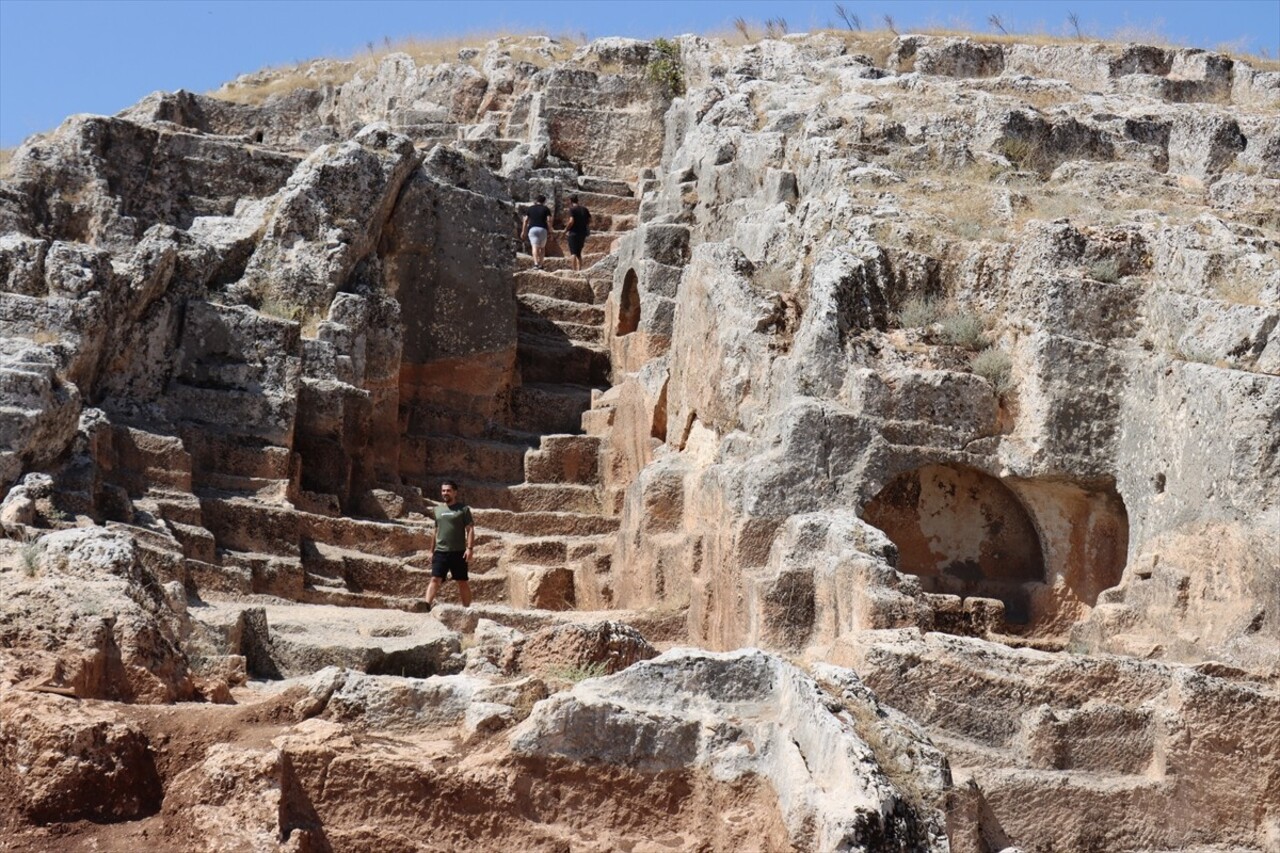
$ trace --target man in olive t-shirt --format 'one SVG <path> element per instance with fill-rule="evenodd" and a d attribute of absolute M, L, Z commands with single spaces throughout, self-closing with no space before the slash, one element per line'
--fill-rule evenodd
<path fill-rule="evenodd" d="M 442 503 L 434 506 L 432 514 L 436 525 L 432 536 L 433 544 L 432 576 L 426 595 L 426 605 L 429 613 L 445 577 L 451 575 L 458 584 L 460 600 L 464 607 L 470 605 L 472 598 L 468 580 L 468 563 L 472 555 L 475 532 L 471 509 L 458 498 L 458 483 L 447 479 L 441 486 Z"/>

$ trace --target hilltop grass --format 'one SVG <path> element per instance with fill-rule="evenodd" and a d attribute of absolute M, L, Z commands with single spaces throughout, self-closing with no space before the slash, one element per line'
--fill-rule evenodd
<path fill-rule="evenodd" d="M 549 62 L 566 60 L 575 49 L 586 41 L 585 34 L 553 36 L 544 32 L 490 31 L 452 37 L 430 38 L 409 37 L 398 39 L 384 38 L 381 44 L 368 43 L 365 50 L 345 59 L 316 58 L 286 65 L 265 68 L 246 76 L 253 78 L 242 82 L 232 81 L 208 93 L 212 97 L 239 103 L 258 104 L 273 96 L 304 88 L 343 84 L 354 78 L 359 72 L 375 68 L 383 59 L 394 53 L 405 53 L 418 65 L 453 63 L 475 65 L 474 59 L 463 60 L 458 57 L 459 51 L 468 48 L 481 49 L 490 42 L 500 40 L 510 42 L 506 46 L 513 58 L 544 68 Z M 556 43 L 548 46 L 554 55 L 547 57 L 525 41 L 536 38 L 550 38 Z"/>
<path fill-rule="evenodd" d="M 237 103 L 258 104 L 273 96 L 299 89 L 342 84 L 354 78 L 358 72 L 372 68 L 392 53 L 405 53 L 421 66 L 448 62 L 474 64 L 474 60 L 460 60 L 457 53 L 465 48 L 481 48 L 490 41 L 504 39 L 511 42 L 508 48 L 514 58 L 544 67 L 548 62 L 566 60 L 573 50 L 588 40 L 585 33 L 552 35 L 544 31 L 494 31 L 439 38 L 384 38 L 381 44 L 371 42 L 360 52 L 345 59 L 318 58 L 259 70 L 242 82 L 231 81 L 208 95 Z M 851 49 L 865 54 L 878 66 L 884 66 L 900 35 L 916 34 L 940 37 L 961 37 L 987 44 L 1071 45 L 1092 44 L 1116 46 L 1136 42 L 1165 47 L 1180 46 L 1156 26 L 1119 28 L 1106 35 L 1067 32 L 1058 34 L 1046 32 L 980 32 L 966 21 L 953 21 L 946 25 L 931 21 L 923 26 L 893 26 L 874 29 L 840 29 L 831 23 L 810 33 L 838 37 Z M 704 33 L 705 37 L 721 39 L 733 47 L 753 43 L 768 38 L 781 38 L 791 33 L 785 19 L 777 18 L 759 22 L 738 18 L 731 28 Z M 1237 43 L 1216 45 L 1215 51 L 1264 71 L 1280 71 L 1280 58 L 1244 52 Z M 554 39 L 552 58 L 519 42 L 538 37 Z M 0 169 L 4 161 L 0 153 Z"/>

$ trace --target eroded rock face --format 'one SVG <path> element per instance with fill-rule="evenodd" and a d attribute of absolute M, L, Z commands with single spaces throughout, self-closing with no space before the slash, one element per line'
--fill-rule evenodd
<path fill-rule="evenodd" d="M 923 803 L 912 803 L 877 769 L 874 751 L 855 733 L 854 717 L 834 714 L 822 702 L 820 688 L 797 669 L 752 649 L 719 655 L 675 650 L 613 677 L 585 682 L 568 694 L 548 699 L 513 734 L 513 748 L 518 754 L 555 755 L 579 762 L 602 762 L 656 774 L 693 766 L 727 781 L 749 774 L 763 777 L 777 793 L 792 845 L 799 848 L 869 850 L 896 845 L 935 847 L 944 844 L 940 816 L 930 806 L 949 782 L 945 762 L 935 753 L 931 770 L 919 768 L 930 780 Z"/>
<path fill-rule="evenodd" d="M 4 823 L 33 851 L 67 830 L 91 845 L 196 849 L 537 849 L 724 849 L 1138 850 L 1275 846 L 1273 731 L 1278 652 L 1280 279 L 1275 198 L 1280 181 L 1280 75 L 1207 51 L 1140 46 L 990 44 L 977 39 L 824 33 L 735 45 L 690 36 L 677 39 L 679 86 L 651 79 L 660 52 L 648 42 L 609 38 L 572 50 L 550 38 L 506 38 L 434 62 L 404 54 L 245 76 L 214 97 L 160 92 L 114 118 L 78 117 L 16 151 L 0 184 L 0 500 L 0 741 Z M 462 479 L 480 525 L 472 610 L 455 609 L 452 583 L 429 615 L 422 601 L 431 562 L 427 501 L 445 475 Z M 517 255 L 518 205 L 544 192 L 559 216 L 575 191 L 595 214 L 584 273 L 570 273 L 558 244 L 540 271 Z M 757 651 L 656 653 L 681 643 L 783 650 L 805 668 Z M 243 707 L 153 706 L 194 699 L 243 702 Z M 582 617 L 570 608 L 631 608 Z"/>
<path fill-rule="evenodd" d="M 169 702 L 196 697 L 196 691 L 181 644 L 187 628 L 185 592 L 166 585 L 142 562 L 137 547 L 128 535 L 91 528 L 51 533 L 26 546 L 6 548 L 8 568 L 0 577 L 4 593 L 0 608 L 1 660 L 8 685 L 56 686 L 80 698 L 96 698 L 132 702 Z"/>

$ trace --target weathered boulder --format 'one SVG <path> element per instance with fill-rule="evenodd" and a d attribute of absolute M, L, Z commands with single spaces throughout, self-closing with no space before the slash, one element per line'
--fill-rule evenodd
<path fill-rule="evenodd" d="M 196 691 L 181 644 L 186 628 L 185 597 L 164 587 L 140 558 L 139 550 L 130 536 L 96 527 L 48 533 L 26 546 L 9 548 L 9 569 L 0 575 L 0 634 L 9 677 L 29 685 L 51 685 L 73 691 L 76 697 L 151 703 L 195 699 Z"/>
<path fill-rule="evenodd" d="M 404 182 L 420 160 L 411 140 L 393 133 L 384 125 L 370 125 L 348 142 L 318 149 L 296 169 L 283 189 L 262 237 L 237 288 L 258 303 L 278 304 L 300 316 L 324 311 L 361 262 L 372 252 Z"/>
<path fill-rule="evenodd" d="M 936 805 L 950 779 L 942 756 L 926 748 L 919 749 L 921 758 L 933 766 L 918 795 L 898 790 L 880 768 L 881 760 L 863 737 L 873 736 L 856 721 L 874 713 L 874 705 L 857 711 L 846 710 L 799 669 L 754 649 L 718 654 L 676 649 L 611 677 L 589 680 L 536 706 L 532 715 L 511 734 L 513 750 L 523 755 L 559 756 L 576 762 L 628 766 L 652 775 L 688 767 L 702 768 L 719 779 L 730 780 L 749 774 L 761 777 L 776 791 L 792 845 L 800 848 L 870 850 L 899 845 L 945 845 L 942 820 Z M 856 684 L 856 675 L 843 673 L 843 679 Z"/>
<path fill-rule="evenodd" d="M 23 820 L 40 826 L 84 819 L 104 823 L 142 819 L 159 811 L 163 795 L 162 784 L 148 740 L 137 727 L 120 720 L 106 708 L 81 707 L 74 700 L 7 689 L 0 693 L 0 790 L 3 794 L 3 811 L 14 811 Z"/>

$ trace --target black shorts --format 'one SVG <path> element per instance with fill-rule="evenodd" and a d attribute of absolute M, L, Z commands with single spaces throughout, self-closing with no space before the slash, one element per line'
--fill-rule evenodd
<path fill-rule="evenodd" d="M 462 551 L 435 551 L 433 555 L 431 574 L 435 578 L 443 579 L 451 575 L 455 581 L 468 581 L 468 567 Z"/>
<path fill-rule="evenodd" d="M 576 234 L 571 232 L 567 234 L 568 249 L 571 255 L 580 257 L 585 244 L 587 234 Z"/>

